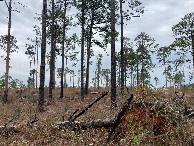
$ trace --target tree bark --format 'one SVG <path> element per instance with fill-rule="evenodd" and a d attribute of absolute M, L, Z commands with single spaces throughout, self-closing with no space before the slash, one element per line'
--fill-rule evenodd
<path fill-rule="evenodd" d="M 5 81 L 5 86 L 4 95 L 3 102 L 6 103 L 7 102 L 8 94 L 8 84 L 9 70 L 9 64 L 10 62 L 9 61 L 10 57 L 9 59 L 10 53 L 10 36 L 11 22 L 11 8 L 12 10 L 11 4 L 11 0 L 10 0 L 8 9 L 9 13 L 9 17 L 8 28 L 8 34 L 7 47 L 7 51 L 6 66 Z"/>
<path fill-rule="evenodd" d="M 116 100 L 116 68 L 115 53 L 115 0 L 111 0 L 111 106 L 112 108 L 117 107 Z"/>
<path fill-rule="evenodd" d="M 39 105 L 38 103 L 39 110 L 40 112 L 44 111 L 44 91 L 45 75 L 45 61 L 46 45 L 46 23 L 47 7 L 47 0 L 43 0 L 43 4 L 42 19 L 42 36 L 41 51 L 41 58 L 40 73 L 40 80 L 39 95 Z"/>
<path fill-rule="evenodd" d="M 64 16 L 63 20 L 64 18 L 63 22 L 64 20 L 63 25 L 63 33 L 62 48 L 62 63 L 61 78 L 61 89 L 60 98 L 63 98 L 63 86 L 64 88 L 63 84 L 64 85 L 63 81 L 64 69 L 64 46 L 66 34 L 65 30 L 66 28 L 66 6 L 67 8 L 66 4 L 66 0 L 65 0 L 64 5 Z M 66 85 L 66 78 L 65 79 L 65 87 Z M 65 76 L 66 77 L 66 73 Z"/>
<path fill-rule="evenodd" d="M 50 74 L 49 89 L 49 100 L 52 100 L 52 92 L 54 85 L 54 81 L 53 83 L 55 76 L 54 78 L 55 73 L 54 75 L 55 69 L 55 54 L 54 39 L 54 20 L 55 22 L 54 17 L 54 9 L 55 5 L 54 0 L 52 0 L 52 19 L 51 34 L 51 52 L 50 67 Z"/>
<path fill-rule="evenodd" d="M 122 10 L 123 12 L 122 7 L 122 0 L 120 0 L 120 8 L 121 22 L 121 93 L 124 94 L 124 67 L 123 54 L 124 54 L 123 47 L 123 14 Z"/>
<path fill-rule="evenodd" d="M 83 74 L 84 68 L 84 38 L 85 28 L 84 30 L 85 21 L 84 14 L 85 16 L 84 12 L 85 6 L 85 0 L 82 0 L 82 30 L 81 45 L 81 98 L 82 102 L 84 99 L 84 72 Z"/>

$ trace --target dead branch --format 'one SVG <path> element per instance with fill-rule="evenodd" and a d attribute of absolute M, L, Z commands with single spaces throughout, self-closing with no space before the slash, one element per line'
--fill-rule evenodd
<path fill-rule="evenodd" d="M 75 114 L 76 113 L 80 110 L 78 109 L 76 109 L 74 113 L 68 118 L 68 121 L 70 121 Z"/>
<path fill-rule="evenodd" d="M 22 110 L 19 112 L 17 112 L 19 113 L 15 116 L 5 124 L 4 123 L 4 127 L 5 127 L 10 123 L 17 119 L 18 117 L 19 119 L 20 114 L 24 111 Z"/>
<path fill-rule="evenodd" d="M 104 92 L 101 97 L 98 98 L 94 101 L 88 106 L 78 114 L 71 120 L 71 122 L 76 121 L 74 120 L 83 114 L 97 102 L 107 95 L 109 92 L 109 91 L 106 92 Z"/>
<path fill-rule="evenodd" d="M 99 92 L 90 92 L 90 94 L 99 94 Z"/>
<path fill-rule="evenodd" d="M 124 105 L 121 109 L 121 110 L 118 114 L 115 121 L 114 120 L 114 124 L 109 134 L 107 140 L 107 144 L 109 142 L 112 134 L 115 130 L 118 125 L 121 121 L 121 117 L 125 114 L 126 111 L 129 107 L 129 105 L 133 98 L 133 93 L 131 96 Z"/>
<path fill-rule="evenodd" d="M 31 121 L 27 123 L 27 127 L 32 128 L 32 124 L 38 121 L 39 119 L 36 118 L 36 114 L 35 113 L 34 119 Z"/>

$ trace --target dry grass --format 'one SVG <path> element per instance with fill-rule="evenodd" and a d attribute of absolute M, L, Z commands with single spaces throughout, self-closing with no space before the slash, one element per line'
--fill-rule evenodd
<path fill-rule="evenodd" d="M 109 88 L 106 89 L 102 88 L 98 89 L 92 88 L 88 91 L 96 91 L 100 94 L 88 94 L 85 98 L 84 102 L 80 102 L 80 89 L 72 89 L 64 89 L 64 93 L 65 97 L 63 99 L 59 99 L 60 89 L 55 89 L 54 94 L 54 99 L 52 103 L 45 102 L 45 112 L 40 113 L 37 109 L 38 91 L 26 91 L 21 94 L 19 93 L 15 93 L 15 90 L 10 90 L 8 102 L 7 104 L 0 103 L 0 125 L 4 125 L 14 118 L 14 120 L 7 125 L 14 125 L 19 132 L 9 136 L 8 138 L 1 136 L 0 145 L 63 145 L 101 145 L 106 144 L 106 138 L 108 137 L 109 129 L 92 129 L 73 131 L 69 129 L 59 131 L 55 126 L 57 123 L 62 121 L 62 115 L 66 121 L 70 115 L 78 108 L 81 110 L 98 97 L 105 91 L 110 90 Z M 163 105 L 163 101 L 173 104 L 173 99 L 176 98 L 173 90 L 166 91 L 161 91 L 161 93 L 157 91 L 152 91 L 147 94 L 149 95 L 143 95 L 134 90 L 135 97 L 133 103 L 133 104 L 140 101 L 149 102 L 159 111 L 166 116 L 167 122 L 166 128 L 167 132 L 164 134 L 156 136 L 150 135 L 149 144 L 166 145 L 181 145 L 190 144 L 194 138 L 194 119 L 186 119 L 181 115 L 168 109 L 168 105 Z M 118 107 L 112 111 L 110 108 L 110 93 L 97 103 L 84 114 L 77 119 L 79 121 L 101 119 L 109 118 L 116 116 L 124 101 L 130 96 L 131 92 L 125 96 L 121 96 L 118 92 L 117 99 Z M 111 141 L 108 145 L 132 145 L 131 137 L 125 135 L 125 137 L 121 136 L 122 130 L 118 128 L 116 132 L 112 137 Z M 185 97 L 184 102 L 191 107 L 194 108 L 194 92 L 191 90 L 187 90 Z M 33 128 L 29 128 L 25 125 L 34 118 L 34 114 L 36 114 L 39 121 L 33 124 Z M 45 89 L 45 99 L 47 102 L 48 93 L 48 89 Z M 4 92 L 0 91 L 0 99 Z"/>

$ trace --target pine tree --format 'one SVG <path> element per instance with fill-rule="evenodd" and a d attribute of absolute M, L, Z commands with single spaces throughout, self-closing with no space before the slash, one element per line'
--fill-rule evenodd
<path fill-rule="evenodd" d="M 42 36 L 41 51 L 41 58 L 40 73 L 40 80 L 39 95 L 39 102 L 38 107 L 39 105 L 39 111 L 42 111 L 40 112 L 44 111 L 44 91 L 45 75 L 45 62 L 46 46 L 46 23 L 47 7 L 47 0 L 43 0 L 43 4 L 42 19 Z"/>
<path fill-rule="evenodd" d="M 112 108 L 117 107 L 116 100 L 116 66 L 115 51 L 115 35 L 116 37 L 115 32 L 115 0 L 111 0 L 111 106 Z"/>
<path fill-rule="evenodd" d="M 55 44 L 54 39 L 55 39 L 54 36 L 55 38 L 54 34 L 55 34 L 54 30 L 54 26 L 55 16 L 54 17 L 55 13 L 54 15 L 55 11 L 54 13 L 55 4 L 54 0 L 52 0 L 52 17 L 51 32 L 51 51 L 50 66 L 50 74 L 49 89 L 49 100 L 52 100 L 52 91 L 55 87 L 54 88 L 55 84 L 55 46 L 54 42 Z"/>

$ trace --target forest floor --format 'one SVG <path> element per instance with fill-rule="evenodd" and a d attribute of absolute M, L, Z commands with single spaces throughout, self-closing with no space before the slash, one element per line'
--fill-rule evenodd
<path fill-rule="evenodd" d="M 118 88 L 117 99 L 117 108 L 111 110 L 110 105 L 111 101 L 110 98 L 111 94 L 110 93 L 96 103 L 87 111 L 75 120 L 77 121 L 81 121 L 103 119 L 115 117 L 118 113 L 123 105 L 132 93 L 134 96 L 131 105 L 131 107 L 122 118 L 122 122 L 118 126 L 112 136 L 108 145 L 194 145 L 194 117 L 188 118 L 190 117 L 184 115 L 185 107 L 186 105 L 190 109 L 194 109 L 194 89 L 186 90 L 185 94 L 182 99 L 182 90 L 176 90 L 178 92 L 176 96 L 174 89 L 162 90 L 140 89 L 126 91 L 124 96 L 120 94 Z M 14 89 L 9 89 L 9 96 L 7 105 L 0 102 L 0 126 L 8 125 L 6 126 L 14 126 L 17 132 L 7 132 L 6 134 L 0 131 L 0 146 L 9 145 L 20 146 L 25 145 L 49 145 L 53 146 L 60 145 L 76 145 L 80 146 L 85 145 L 107 145 L 106 141 L 111 128 L 90 128 L 83 130 L 73 130 L 71 127 L 60 131 L 57 127 L 57 123 L 67 120 L 72 113 L 78 108 L 82 110 L 88 105 L 96 99 L 101 96 L 104 91 L 110 91 L 110 88 L 90 88 L 88 96 L 85 96 L 84 102 L 81 102 L 80 97 L 80 89 L 72 88 L 64 89 L 64 99 L 59 99 L 60 89 L 55 89 L 53 92 L 53 101 L 48 103 L 48 88 L 45 88 L 45 112 L 38 112 L 38 90 L 28 90 L 21 92 Z M 34 119 L 35 113 L 38 120 L 30 127 L 26 124 Z M 0 99 L 3 95 L 3 90 L 0 90 Z M 97 94 L 92 94 L 92 92 L 97 92 Z"/>

